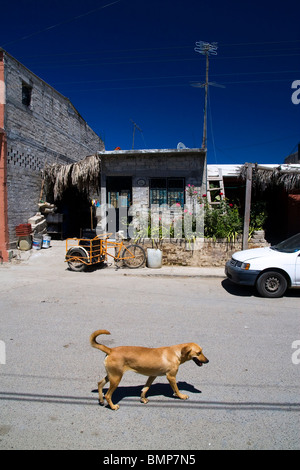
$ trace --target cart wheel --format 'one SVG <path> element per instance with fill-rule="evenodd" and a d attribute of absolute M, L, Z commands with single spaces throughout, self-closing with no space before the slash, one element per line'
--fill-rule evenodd
<path fill-rule="evenodd" d="M 122 258 L 125 258 L 124 261 L 125 266 L 129 268 L 138 268 L 142 266 L 145 262 L 146 258 L 146 255 L 144 250 L 141 246 L 137 245 L 129 245 L 129 246 L 125 248 L 122 254 Z M 132 258 L 127 258 L 132 255 L 131 254 L 135 256 Z"/>
<path fill-rule="evenodd" d="M 67 252 L 66 257 L 66 258 L 70 270 L 78 272 L 81 272 L 85 270 L 86 266 L 80 259 L 72 259 L 72 258 L 77 257 L 82 259 L 83 258 L 87 259 L 86 258 L 86 252 L 83 250 L 79 248 L 72 248 Z M 71 258 L 69 261 L 68 262 L 68 258 Z"/>

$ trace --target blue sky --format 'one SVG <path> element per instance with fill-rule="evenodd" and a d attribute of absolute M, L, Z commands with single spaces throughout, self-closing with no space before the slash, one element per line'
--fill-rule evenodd
<path fill-rule="evenodd" d="M 191 82 L 203 82 L 205 78 L 205 58 L 194 51 L 195 41 L 218 42 L 218 56 L 211 56 L 209 80 L 223 87 L 209 87 L 208 127 L 208 163 L 231 164 L 248 162 L 269 163 L 282 163 L 285 156 L 296 150 L 300 137 L 300 105 L 292 104 L 292 82 L 300 79 L 300 5 L 298 0 L 287 0 L 283 2 L 256 1 L 146 0 L 15 0 L 1 5 L 0 45 L 33 72 L 70 99 L 85 120 L 103 138 L 107 151 L 119 146 L 124 150 L 133 148 L 133 120 L 143 132 L 136 130 L 134 148 L 176 148 L 179 141 L 189 148 L 202 146 L 204 89 L 191 87 Z"/>

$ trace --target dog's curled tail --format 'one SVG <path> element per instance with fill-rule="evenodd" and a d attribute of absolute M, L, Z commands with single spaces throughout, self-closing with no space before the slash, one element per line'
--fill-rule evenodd
<path fill-rule="evenodd" d="M 90 342 L 91 346 L 104 352 L 108 355 L 111 353 L 111 348 L 107 347 L 104 345 L 97 343 L 95 339 L 96 339 L 96 337 L 103 334 L 110 335 L 110 332 L 106 330 L 98 330 L 91 334 L 90 338 Z"/>

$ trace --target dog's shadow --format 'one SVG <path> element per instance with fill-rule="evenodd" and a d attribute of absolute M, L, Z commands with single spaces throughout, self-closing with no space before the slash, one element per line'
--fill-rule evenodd
<path fill-rule="evenodd" d="M 123 398 L 128 397 L 140 397 L 142 391 L 143 385 L 137 386 L 119 386 L 113 394 L 113 400 L 114 404 L 118 404 Z M 147 398 L 151 399 L 151 397 L 156 396 L 164 396 L 168 398 L 176 398 L 172 389 L 169 384 L 157 383 L 158 384 L 153 384 L 147 393 Z M 192 385 L 185 382 L 178 382 L 177 384 L 180 391 L 185 391 L 195 393 L 203 393 L 197 389 Z M 103 387 L 103 396 L 108 389 L 108 387 Z M 98 389 L 94 389 L 92 393 L 98 393 Z"/>

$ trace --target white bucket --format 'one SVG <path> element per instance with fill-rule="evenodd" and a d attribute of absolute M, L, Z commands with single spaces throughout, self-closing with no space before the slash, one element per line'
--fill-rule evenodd
<path fill-rule="evenodd" d="M 51 237 L 47 235 L 43 235 L 43 240 L 42 247 L 44 248 L 48 248 L 50 247 Z"/>
<path fill-rule="evenodd" d="M 32 243 L 32 248 L 37 250 L 41 249 L 42 243 L 42 239 L 40 238 L 35 238 L 34 236 Z"/>
<path fill-rule="evenodd" d="M 162 266 L 162 251 L 158 249 L 152 249 L 148 248 L 147 251 L 147 264 L 148 268 L 161 268 Z"/>

